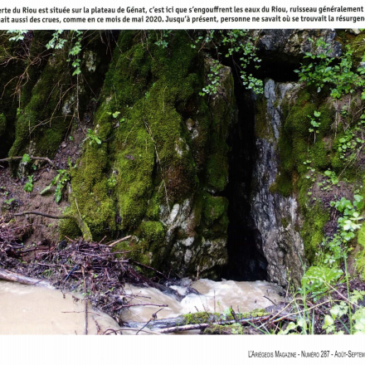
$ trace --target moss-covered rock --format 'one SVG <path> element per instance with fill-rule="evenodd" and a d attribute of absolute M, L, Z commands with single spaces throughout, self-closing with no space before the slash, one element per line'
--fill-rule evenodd
<path fill-rule="evenodd" d="M 73 214 L 77 213 L 76 199 L 81 214 L 95 238 L 114 235 L 121 230 L 137 238 L 129 243 L 133 256 L 139 261 L 159 266 L 167 262 L 176 263 L 175 270 L 182 272 L 195 272 L 207 249 L 202 246 L 202 236 L 214 232 L 214 239 L 225 239 L 227 228 L 227 201 L 222 197 L 211 197 L 210 193 L 222 193 L 228 181 L 227 142 L 230 123 L 235 119 L 235 101 L 233 91 L 233 79 L 229 69 L 222 66 L 220 94 L 208 100 L 198 94 L 206 82 L 204 74 L 209 70 L 209 61 L 191 48 L 186 32 L 178 31 L 171 36 L 167 48 L 156 46 L 154 32 L 150 32 L 146 42 L 141 42 L 140 32 L 122 31 L 105 81 L 97 111 L 94 117 L 94 133 L 107 144 L 85 144 L 82 157 L 72 177 L 72 194 L 70 201 Z M 210 269 L 225 262 L 211 260 L 203 267 Z M 109 183 L 112 178 L 116 183 L 111 187 Z"/>
<path fill-rule="evenodd" d="M 1 31 L 0 44 L 0 59 L 1 63 L 0 72 L 0 88 L 1 92 L 0 103 L 0 158 L 7 157 L 10 148 L 14 140 L 15 128 L 15 120 L 19 103 L 19 97 L 23 90 L 22 86 L 27 75 L 25 70 L 26 66 L 22 58 L 17 55 L 20 50 L 20 46 L 15 42 L 8 41 L 11 36 L 4 31 Z M 23 74 L 25 78 L 21 78 Z"/>
<path fill-rule="evenodd" d="M 357 235 L 357 242 L 360 247 L 359 248 L 355 258 L 356 264 L 356 269 L 359 274 L 364 281 L 365 279 L 365 225 L 363 224 Z"/>
<path fill-rule="evenodd" d="M 101 85 L 107 59 L 103 54 L 104 48 L 100 39 L 92 36 L 92 41 L 84 42 L 82 51 L 90 56 L 83 59 L 81 67 L 83 77 L 72 76 L 73 69 L 69 61 L 69 48 L 72 44 L 71 38 L 72 34 L 68 33 L 70 39 L 62 49 L 58 49 L 47 59 L 40 58 L 40 64 L 35 64 L 26 71 L 30 81 L 22 88 L 23 92 L 15 124 L 15 139 L 9 152 L 9 156 L 18 156 L 26 153 L 53 158 L 57 151 L 66 133 L 83 113 L 86 103 L 90 97 Z M 35 33 L 30 52 L 32 57 L 40 57 L 47 42 L 51 37 L 52 33 L 48 31 Z M 95 63 L 91 68 L 90 54 L 95 55 L 91 60 Z"/>

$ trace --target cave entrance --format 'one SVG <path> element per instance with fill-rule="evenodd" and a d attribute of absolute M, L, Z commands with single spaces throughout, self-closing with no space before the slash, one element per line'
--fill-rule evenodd
<path fill-rule="evenodd" d="M 229 181 L 224 194 L 229 199 L 228 215 L 229 219 L 227 247 L 228 255 L 228 263 L 222 274 L 222 278 L 240 281 L 245 281 L 266 280 L 267 276 L 267 262 L 263 254 L 260 234 L 256 227 L 251 214 L 250 198 L 252 186 L 252 178 L 253 170 L 256 154 L 256 149 L 254 127 L 255 110 L 254 101 L 250 93 L 244 90 L 238 74 L 232 70 L 234 76 L 236 101 L 238 108 L 238 121 L 232 128 L 228 141 L 230 147 L 229 162 Z"/>

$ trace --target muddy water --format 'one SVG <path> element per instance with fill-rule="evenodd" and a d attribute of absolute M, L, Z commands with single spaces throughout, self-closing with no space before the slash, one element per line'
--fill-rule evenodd
<path fill-rule="evenodd" d="M 278 293 L 283 291 L 280 287 L 263 281 L 249 282 L 222 281 L 218 282 L 206 279 L 202 279 L 192 283 L 192 287 L 198 291 L 201 295 L 193 294 L 189 294 L 180 302 L 154 288 L 139 288 L 127 286 L 127 291 L 140 296 L 132 300 L 129 304 L 145 303 L 168 304 L 168 308 L 163 308 L 158 314 L 158 318 L 168 318 L 183 314 L 192 313 L 199 311 L 222 312 L 231 306 L 236 312 L 247 312 L 259 308 L 264 308 L 283 300 Z M 122 319 L 126 321 L 135 321 L 139 322 L 148 321 L 154 313 L 160 308 L 156 307 L 137 307 L 128 308 L 123 312 Z M 184 295 L 186 288 L 173 286 L 173 288 Z"/>
<path fill-rule="evenodd" d="M 84 304 L 80 301 L 76 303 L 72 298 L 71 294 L 65 294 L 65 299 L 60 291 L 52 289 L 31 286 L 27 286 L 15 283 L 4 282 L 0 280 L 0 334 L 84 334 L 85 322 Z M 119 329 L 118 325 L 113 319 L 106 315 L 90 308 L 88 320 L 88 332 L 91 334 L 97 334 L 97 329 L 94 320 L 95 319 L 103 331 L 109 328 Z"/>
<path fill-rule="evenodd" d="M 0 334 L 83 334 L 85 325 L 84 304 L 73 300 L 71 294 L 67 294 L 64 299 L 62 292 L 55 290 L 28 286 L 0 281 Z M 181 302 L 153 288 L 139 288 L 131 286 L 126 287 L 127 292 L 139 296 L 129 301 L 129 304 L 148 303 L 160 305 L 167 304 L 168 308 L 163 308 L 158 314 L 159 319 L 166 318 L 197 311 L 223 311 L 231 306 L 235 311 L 246 312 L 258 308 L 264 308 L 283 299 L 278 294 L 282 289 L 272 284 L 260 281 L 254 282 L 240 282 L 228 281 L 216 282 L 209 280 L 204 279 L 194 282 L 191 286 L 202 295 L 188 294 Z M 121 318 L 125 321 L 147 322 L 160 307 L 152 306 L 136 306 L 124 310 Z M 89 320 L 89 334 L 96 334 L 97 330 L 94 318 L 100 327 L 102 332 L 109 328 L 120 329 L 118 325 L 112 318 L 93 309 L 90 309 Z M 187 288 L 181 287 L 172 287 L 184 295 Z M 131 330 L 122 332 L 132 334 Z"/>

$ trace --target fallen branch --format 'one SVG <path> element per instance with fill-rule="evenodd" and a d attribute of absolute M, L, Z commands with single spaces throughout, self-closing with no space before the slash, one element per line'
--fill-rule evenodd
<path fill-rule="evenodd" d="M 127 330 L 128 331 L 137 331 L 144 332 L 150 334 L 156 335 L 160 335 L 160 333 L 159 332 L 155 332 L 144 330 L 146 329 L 142 330 L 139 330 L 135 328 L 121 327 L 119 331 Z"/>
<path fill-rule="evenodd" d="M 30 285 L 40 286 L 49 288 L 53 288 L 51 284 L 49 282 L 42 280 L 32 278 L 16 273 L 7 270 L 1 269 L 0 270 L 0 279 L 13 282 L 17 282 L 21 284 Z"/>
<path fill-rule="evenodd" d="M 157 273 L 166 279 L 168 279 L 163 273 L 147 265 L 141 263 L 132 259 L 129 259 L 131 263 L 132 263 L 138 266 L 146 268 L 153 271 Z"/>
<path fill-rule="evenodd" d="M 55 167 L 54 162 L 49 159 L 50 158 L 45 157 L 41 157 L 29 156 L 30 159 L 36 160 L 47 161 L 51 166 Z M 8 158 L 0 159 L 0 162 L 6 162 L 14 160 L 19 160 L 23 159 L 23 156 L 13 156 Z"/>
<path fill-rule="evenodd" d="M 239 320 L 237 322 L 234 320 L 226 321 L 222 321 L 210 323 L 204 323 L 188 325 L 179 326 L 166 328 L 158 332 L 162 334 L 165 333 L 178 332 L 199 329 L 204 329 L 211 326 L 220 325 L 228 325 L 236 323 L 245 324 L 245 323 L 250 324 L 257 322 L 265 321 L 270 319 L 271 315 L 265 315 L 267 316 L 255 317 L 247 318 Z"/>
<path fill-rule="evenodd" d="M 114 310 L 118 311 L 123 308 L 138 306 L 147 306 L 164 307 L 168 307 L 168 305 L 167 304 L 163 304 L 159 305 L 161 304 L 147 303 L 143 303 L 139 304 L 134 304 L 122 305 Z"/>
<path fill-rule="evenodd" d="M 191 324 L 199 327 L 192 328 L 190 329 L 195 329 L 200 328 L 199 326 L 204 325 L 209 326 L 213 324 L 226 325 L 236 323 L 247 323 L 254 320 L 259 321 L 266 320 L 273 316 L 273 314 L 269 314 L 260 317 L 256 317 L 242 318 L 242 315 L 236 314 L 237 318 L 237 322 L 234 320 L 225 320 L 225 316 L 218 316 L 211 314 L 201 322 L 201 323 Z M 185 328 L 186 326 L 190 326 L 189 322 L 185 316 L 181 315 L 182 316 L 151 321 L 148 327 L 150 329 L 155 329 L 161 330 L 173 328 Z M 124 325 L 133 328 L 140 328 L 146 323 L 140 322 L 128 322 Z M 196 318 L 196 321 L 199 321 L 199 318 Z M 170 331 L 174 332 L 175 330 Z"/>
<path fill-rule="evenodd" d="M 157 313 L 163 309 L 162 307 L 161 309 L 160 309 L 156 312 L 152 314 L 151 318 L 141 329 L 137 331 L 136 335 L 138 335 L 140 331 L 142 331 L 149 323 L 157 318 Z"/>
<path fill-rule="evenodd" d="M 26 211 L 24 212 L 23 212 L 12 214 L 14 216 L 34 215 L 38 215 L 53 219 L 70 219 L 77 220 L 75 217 L 66 215 L 60 216 L 55 216 L 39 212 L 33 211 Z"/>
<path fill-rule="evenodd" d="M 131 235 L 127 236 L 123 238 L 108 244 L 109 247 L 112 247 L 119 243 L 129 239 L 131 238 Z"/>

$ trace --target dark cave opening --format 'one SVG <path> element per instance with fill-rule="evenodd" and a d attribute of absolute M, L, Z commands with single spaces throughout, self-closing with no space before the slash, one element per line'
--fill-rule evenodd
<path fill-rule="evenodd" d="M 267 263 L 262 250 L 262 244 L 260 235 L 251 216 L 250 196 L 252 187 L 252 177 L 256 153 L 255 134 L 254 129 L 255 107 L 252 94 L 244 89 L 240 80 L 239 74 L 232 69 L 234 77 L 235 91 L 236 101 L 238 109 L 238 121 L 233 125 L 228 139 L 228 143 L 230 147 L 229 162 L 229 181 L 224 194 L 229 201 L 228 212 L 229 221 L 227 246 L 228 256 L 228 263 L 222 273 L 222 278 L 227 279 L 241 281 L 267 280 Z"/>

